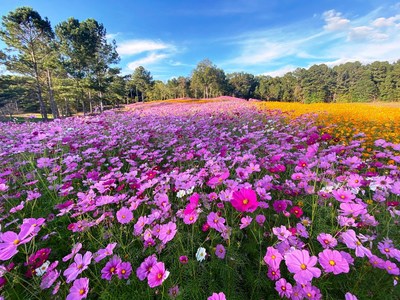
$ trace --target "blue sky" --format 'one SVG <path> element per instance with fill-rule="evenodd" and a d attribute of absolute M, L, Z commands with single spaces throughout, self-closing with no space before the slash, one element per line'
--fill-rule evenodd
<path fill-rule="evenodd" d="M 0 0 L 0 15 L 4 15 L 20 6 L 31 6 L 44 17 L 48 17 L 53 26 L 71 16 L 81 20 L 93 18 L 104 24 L 110 39 L 114 38 L 117 42 L 121 60 L 119 66 L 124 74 L 132 73 L 137 66 L 141 65 L 150 71 L 155 79 L 165 80 L 179 76 L 188 76 L 200 60 L 207 58 L 227 73 L 244 71 L 255 74 L 281 75 L 298 67 L 308 67 L 313 64 L 322 63 L 332 66 L 349 61 L 359 60 L 364 63 L 380 60 L 397 61 L 400 57 L 400 2 L 388 0 L 383 1 L 361 0 L 209 0 L 130 0 L 98 1 L 88 0 Z M 5 46 L 0 41 L 0 49 Z"/>

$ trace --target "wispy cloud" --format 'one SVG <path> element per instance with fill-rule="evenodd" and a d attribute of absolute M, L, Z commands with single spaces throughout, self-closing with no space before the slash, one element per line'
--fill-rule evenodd
<path fill-rule="evenodd" d="M 175 46 L 156 40 L 128 40 L 120 43 L 119 44 L 117 48 L 118 53 L 122 56 L 131 56 L 139 54 L 144 52 L 160 50 L 173 49 L 174 47 Z"/>
<path fill-rule="evenodd" d="M 334 31 L 346 29 L 349 25 L 350 21 L 349 19 L 343 18 L 341 13 L 334 10 L 330 10 L 323 13 L 323 17 L 326 23 L 323 28 L 326 30 L 330 31 Z"/>
<path fill-rule="evenodd" d="M 153 65 L 160 62 L 161 61 L 168 57 L 168 55 L 164 53 L 158 53 L 152 52 L 147 55 L 147 56 L 133 61 L 127 64 L 127 68 L 132 71 L 136 69 L 136 68 L 140 66 L 144 66 L 148 67 L 149 65 Z"/>
<path fill-rule="evenodd" d="M 279 76 L 281 76 L 289 72 L 291 72 L 298 68 L 297 67 L 293 65 L 285 65 L 283 67 L 273 71 L 262 73 L 262 75 L 270 76 L 274 77 Z"/>

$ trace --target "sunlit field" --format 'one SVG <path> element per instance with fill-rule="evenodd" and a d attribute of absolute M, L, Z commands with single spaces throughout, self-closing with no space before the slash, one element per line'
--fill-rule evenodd
<path fill-rule="evenodd" d="M 6 299 L 223 299 L 372 299 L 399 299 L 400 219 L 400 107 L 365 104 L 321 104 L 309 105 L 248 101 L 227 97 L 211 100 L 181 100 L 132 104 L 119 111 L 108 111 L 96 116 L 59 119 L 45 123 L 0 123 L 0 295 Z"/>

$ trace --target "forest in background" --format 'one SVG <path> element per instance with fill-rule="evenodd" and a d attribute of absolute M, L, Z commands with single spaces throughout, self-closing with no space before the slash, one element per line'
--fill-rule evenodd
<path fill-rule="evenodd" d="M 82 21 L 72 18 L 58 24 L 53 28 L 47 18 L 42 18 L 38 12 L 28 7 L 21 7 L 1 18 L 0 38 L 8 47 L 0 50 L 0 64 L 12 75 L 0 74 L 0 112 L 3 116 L 23 112 L 40 112 L 43 119 L 47 119 L 49 113 L 55 118 L 72 115 L 78 112 L 89 113 L 101 112 L 105 107 L 114 107 L 139 101 L 163 100 L 174 98 L 209 98 L 227 95 L 248 99 L 253 98 L 270 101 L 281 101 L 306 103 L 333 102 L 400 101 L 400 61 L 390 63 L 377 61 L 366 65 L 356 61 L 330 67 L 324 64 L 314 65 L 307 69 L 299 68 L 282 76 L 274 77 L 241 72 L 227 73 L 207 59 L 200 62 L 189 76 L 180 76 L 166 81 L 154 80 L 150 72 L 140 65 L 132 74 L 123 75 L 117 66 L 119 59 L 116 42 L 107 40 L 106 30 L 102 24 L 93 19 Z"/>

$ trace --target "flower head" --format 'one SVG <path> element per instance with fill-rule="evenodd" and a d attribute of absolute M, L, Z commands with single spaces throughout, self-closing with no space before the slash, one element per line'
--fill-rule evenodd
<path fill-rule="evenodd" d="M 253 212 L 257 209 L 258 205 L 257 197 L 256 192 L 251 189 L 250 189 L 243 188 L 238 191 L 234 192 L 233 191 L 231 203 L 234 208 L 238 211 L 243 212 Z"/>
<path fill-rule="evenodd" d="M 119 210 L 118 210 L 116 214 L 118 222 L 122 224 L 128 224 L 133 219 L 133 215 L 132 211 L 125 207 L 123 207 Z"/>
<path fill-rule="evenodd" d="M 309 256 L 309 252 L 306 250 L 295 250 L 285 255 L 285 262 L 288 268 L 289 272 L 294 273 L 294 279 L 300 284 L 305 284 L 311 281 L 314 277 L 318 278 L 321 274 L 321 270 L 315 267 L 317 260 L 317 256 Z"/>
<path fill-rule="evenodd" d="M 76 280 L 75 280 L 72 287 L 70 288 L 70 292 L 67 297 L 66 300 L 77 300 L 81 299 L 86 298 L 89 290 L 89 279 L 87 278 L 81 278 Z"/>
<path fill-rule="evenodd" d="M 147 275 L 149 287 L 153 288 L 162 284 L 164 280 L 166 280 L 169 275 L 169 271 L 166 270 L 163 262 L 158 262 L 151 268 L 150 273 Z"/>
<path fill-rule="evenodd" d="M 197 261 L 201 262 L 201 261 L 205 260 L 207 253 L 206 254 L 206 249 L 202 247 L 199 247 L 196 253 L 196 257 Z"/>

